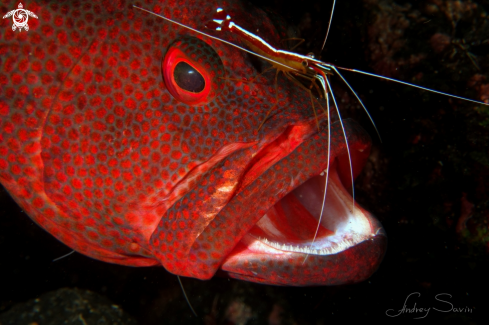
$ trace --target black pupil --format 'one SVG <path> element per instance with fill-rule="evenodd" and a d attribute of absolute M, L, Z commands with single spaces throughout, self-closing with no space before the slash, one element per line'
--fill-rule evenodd
<path fill-rule="evenodd" d="M 179 87 L 187 91 L 195 93 L 199 93 L 204 89 L 205 85 L 205 81 L 201 74 L 191 66 L 184 62 L 179 62 L 176 66 L 174 70 L 174 77 L 175 81 Z"/>

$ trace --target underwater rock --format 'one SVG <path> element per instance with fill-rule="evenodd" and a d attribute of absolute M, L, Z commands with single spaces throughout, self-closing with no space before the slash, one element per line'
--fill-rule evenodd
<path fill-rule="evenodd" d="M 29 324 L 57 325 L 60 324 L 94 324 L 101 325 L 105 324 L 120 325 L 137 325 L 136 321 L 119 307 L 103 296 L 87 290 L 66 288 L 62 288 L 42 295 L 38 298 L 13 306 L 10 310 L 0 315 L 0 325 Z"/>

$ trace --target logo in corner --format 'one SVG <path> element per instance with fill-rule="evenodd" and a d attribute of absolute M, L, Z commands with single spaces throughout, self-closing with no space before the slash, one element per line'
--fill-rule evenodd
<path fill-rule="evenodd" d="M 18 8 L 9 12 L 5 15 L 3 17 L 4 19 L 9 17 L 11 16 L 13 17 L 13 21 L 12 30 L 15 31 L 18 27 L 19 33 L 24 27 L 25 31 L 29 31 L 29 27 L 27 23 L 28 21 L 28 17 L 30 16 L 37 19 L 39 17 L 32 12 L 28 10 L 23 9 L 23 7 L 22 3 L 19 3 Z"/>

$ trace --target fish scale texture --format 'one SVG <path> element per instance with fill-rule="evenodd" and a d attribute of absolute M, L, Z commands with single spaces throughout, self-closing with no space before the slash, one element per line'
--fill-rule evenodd
<path fill-rule="evenodd" d="M 225 147 L 230 152 L 241 150 L 233 147 L 236 143 L 252 144 L 262 147 L 277 137 L 289 123 L 312 118 L 308 96 L 294 86 L 280 81 L 278 114 L 274 115 L 258 133 L 257 127 L 275 101 L 273 76 L 264 76 L 257 84 L 226 80 L 222 91 L 206 105 L 194 106 L 177 101 L 167 90 L 162 78 L 161 63 L 168 48 L 179 38 L 189 34 L 202 39 L 214 49 L 221 59 L 228 78 L 249 78 L 257 74 L 247 54 L 190 32 L 182 28 L 132 8 L 130 1 L 66 2 L 36 1 L 25 7 L 40 18 L 29 18 L 29 32 L 12 32 L 7 19 L 2 21 L 0 52 L 0 181 L 31 218 L 61 241 L 77 251 L 98 259 L 121 264 L 140 266 L 158 264 L 155 254 L 159 248 L 151 245 L 150 238 L 165 212 L 183 195 L 191 190 L 211 193 L 211 189 L 201 182 L 220 160 L 212 161 L 212 157 Z M 143 1 L 136 4 L 199 29 L 204 29 L 204 25 L 218 5 L 215 1 L 187 1 L 182 7 L 175 1 Z M 227 2 L 227 10 L 248 29 L 258 28 L 272 43 L 278 43 L 279 37 L 262 11 L 242 7 L 238 2 Z M 4 1 L 0 7 L 4 13 L 18 6 L 16 1 Z"/>

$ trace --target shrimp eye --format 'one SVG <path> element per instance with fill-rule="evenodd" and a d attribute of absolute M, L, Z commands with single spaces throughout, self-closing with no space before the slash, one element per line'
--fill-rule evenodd
<path fill-rule="evenodd" d="M 168 50 L 162 63 L 162 71 L 166 87 L 175 99 L 186 104 L 196 106 L 200 106 L 209 102 L 217 95 L 221 92 L 224 86 L 224 68 L 220 58 L 213 48 L 203 41 L 193 37 L 183 37 L 172 44 Z"/>
<path fill-rule="evenodd" d="M 305 59 L 303 62 L 302 60 L 302 65 L 303 67 L 307 67 L 308 65 L 308 63 Z"/>

